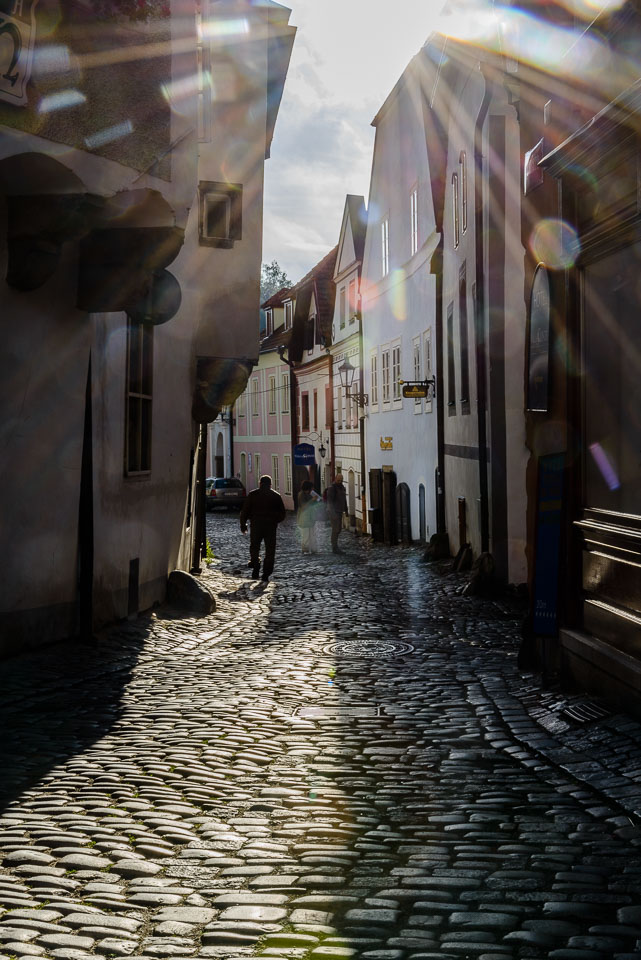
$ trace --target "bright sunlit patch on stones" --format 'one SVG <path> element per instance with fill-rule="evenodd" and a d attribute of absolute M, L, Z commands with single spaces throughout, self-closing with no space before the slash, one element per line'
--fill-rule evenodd
<path fill-rule="evenodd" d="M 123 122 L 112 126 L 101 131 L 89 137 L 85 138 L 85 145 L 90 149 L 102 146 L 123 138 L 133 132 L 133 124 L 129 119 Z"/>
<path fill-rule="evenodd" d="M 86 102 L 86 96 L 77 90 L 71 89 L 48 95 L 42 98 L 37 109 L 39 113 L 46 113 L 81 105 Z"/>
<path fill-rule="evenodd" d="M 576 230 L 563 220 L 552 218 L 540 220 L 530 238 L 530 247 L 538 261 L 544 263 L 549 269 L 565 269 L 570 267 L 575 263 L 581 248 Z"/>
<path fill-rule="evenodd" d="M 598 442 L 589 445 L 589 450 L 609 489 L 613 491 L 620 488 L 621 484 L 616 472 L 606 453 Z"/>

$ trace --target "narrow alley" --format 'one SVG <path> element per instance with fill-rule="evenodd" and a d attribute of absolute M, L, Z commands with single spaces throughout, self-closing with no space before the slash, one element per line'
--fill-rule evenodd
<path fill-rule="evenodd" d="M 517 666 L 521 610 L 516 600 L 492 601 L 460 597 L 461 578 L 423 564 L 420 548 L 388 548 L 343 534 L 344 557 L 300 555 L 292 518 L 280 530 L 274 578 L 266 585 L 249 579 L 246 539 L 239 534 L 237 515 L 209 515 L 208 533 L 215 559 L 204 575 L 217 594 L 217 610 L 205 619 L 178 619 L 163 609 L 104 631 L 91 649 L 60 645 L 9 660 L 2 669 L 0 959 L 35 957 L 86 960 L 91 957 L 242 957 L 387 960 L 641 959 L 641 724 L 580 699 L 540 690 L 535 677 L 521 675 Z"/>

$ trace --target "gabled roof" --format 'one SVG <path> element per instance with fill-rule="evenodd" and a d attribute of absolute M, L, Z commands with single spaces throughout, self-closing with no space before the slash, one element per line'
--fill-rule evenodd
<path fill-rule="evenodd" d="M 338 244 L 295 285 L 296 305 L 292 335 L 289 352 L 291 360 L 299 362 L 302 356 L 303 350 L 312 346 L 314 342 L 320 343 L 322 337 L 328 345 L 330 341 L 335 297 L 335 287 L 333 279 L 338 249 Z M 315 301 L 317 321 L 315 327 L 315 339 L 311 340 L 311 331 L 307 322 L 312 295 Z"/>
<path fill-rule="evenodd" d="M 261 341 L 259 352 L 264 353 L 275 351 L 281 346 L 288 347 L 292 336 L 292 328 L 286 329 L 282 326 Z"/>
<path fill-rule="evenodd" d="M 267 309 L 282 306 L 285 301 L 293 298 L 294 294 L 294 287 L 283 287 L 269 298 L 261 304 L 261 309 Z"/>
<path fill-rule="evenodd" d="M 334 273 L 334 279 L 355 262 L 362 262 L 364 249 L 367 220 L 367 215 L 364 198 L 362 196 L 347 194 L 339 238 L 338 249 Z"/>

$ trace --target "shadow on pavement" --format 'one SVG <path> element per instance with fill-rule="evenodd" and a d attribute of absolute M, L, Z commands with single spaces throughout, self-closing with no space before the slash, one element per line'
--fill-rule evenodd
<path fill-rule="evenodd" d="M 139 620 L 95 637 L 92 643 L 85 644 L 69 641 L 13 658 L 3 663 L 0 681 L 0 771 L 0 813 L 18 795 L 40 781 L 52 769 L 81 752 L 107 734 L 121 714 L 123 692 L 135 666 L 149 628 L 147 620 Z"/>

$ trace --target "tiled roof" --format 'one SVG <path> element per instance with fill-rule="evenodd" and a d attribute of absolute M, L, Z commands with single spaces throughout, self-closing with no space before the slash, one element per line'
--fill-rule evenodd
<path fill-rule="evenodd" d="M 260 344 L 260 353 L 266 353 L 277 350 L 279 346 L 288 346 L 292 336 L 292 328 L 286 330 L 281 326 L 271 334 L 263 339 Z"/>
<path fill-rule="evenodd" d="M 307 328 L 307 321 L 312 294 L 314 294 L 317 308 L 316 343 L 320 342 L 321 337 L 329 344 L 330 340 L 335 298 L 335 288 L 333 277 L 338 247 L 337 245 L 320 261 L 295 285 L 296 305 L 293 333 L 290 349 L 290 355 L 293 360 L 299 361 L 303 350 L 313 345 L 308 342 L 310 332 Z"/>
<path fill-rule="evenodd" d="M 264 302 L 261 305 L 261 309 L 266 309 L 282 305 L 285 300 L 291 299 L 294 294 L 294 288 L 290 287 L 283 287 Z"/>

